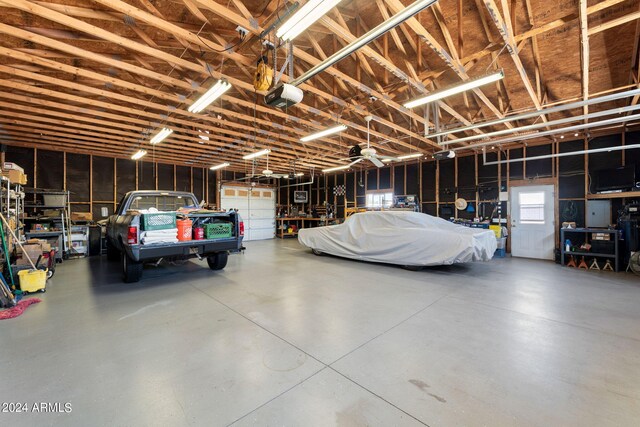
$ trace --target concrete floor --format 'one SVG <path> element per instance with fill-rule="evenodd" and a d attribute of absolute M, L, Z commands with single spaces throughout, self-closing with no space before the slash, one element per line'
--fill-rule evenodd
<path fill-rule="evenodd" d="M 96 257 L 61 264 L 40 304 L 31 307 L 21 318 L 0 322 L 0 401 L 35 403 L 71 403 L 72 413 L 0 413 L 0 425 L 131 426 L 252 425 L 266 426 L 295 425 L 385 426 L 416 425 L 621 426 L 640 425 L 640 278 L 632 275 L 578 271 L 539 261 L 511 259 L 410 272 L 399 268 L 311 255 L 294 240 L 248 242 L 246 254 L 232 256 L 224 272 L 211 272 L 202 261 L 179 266 L 148 267 L 140 284 L 127 285 L 120 283 L 118 265 Z"/>

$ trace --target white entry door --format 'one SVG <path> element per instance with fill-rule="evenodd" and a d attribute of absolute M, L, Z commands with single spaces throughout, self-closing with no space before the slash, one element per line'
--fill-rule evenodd
<path fill-rule="evenodd" d="M 528 186 L 512 187 L 510 196 L 511 216 L 511 256 L 540 259 L 554 259 L 555 242 L 554 199 L 554 185 L 542 185 L 540 186 Z"/>
<path fill-rule="evenodd" d="M 245 230 L 245 235 L 244 240 L 248 241 L 253 240 L 259 240 L 275 238 L 275 190 L 270 188 L 259 188 L 232 186 L 222 186 L 221 193 L 221 208 L 226 210 L 233 209 L 237 209 L 244 222 Z"/>

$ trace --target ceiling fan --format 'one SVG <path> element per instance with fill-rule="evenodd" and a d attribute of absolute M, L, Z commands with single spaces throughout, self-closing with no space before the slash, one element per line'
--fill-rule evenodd
<path fill-rule="evenodd" d="M 395 157 L 378 155 L 375 149 L 370 147 L 370 123 L 373 118 L 370 114 L 364 117 L 367 124 L 367 148 L 362 148 L 358 145 L 353 146 L 350 150 L 348 160 L 353 161 L 347 166 L 349 167 L 364 160 L 369 160 L 376 166 L 379 168 L 384 166 L 382 160 L 393 161 L 399 160 Z"/>
<path fill-rule="evenodd" d="M 266 168 L 259 174 L 256 173 L 256 167 L 258 162 L 257 158 L 253 160 L 252 168 L 252 172 L 248 175 L 240 180 L 258 180 L 262 178 L 274 178 L 278 179 L 283 178 L 289 178 L 289 174 L 283 174 L 275 173 L 269 169 L 269 156 L 267 153 L 266 162 Z"/>

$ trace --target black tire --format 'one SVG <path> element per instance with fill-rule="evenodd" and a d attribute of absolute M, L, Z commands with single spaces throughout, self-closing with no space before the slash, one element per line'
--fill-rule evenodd
<path fill-rule="evenodd" d="M 316 249 L 311 249 L 312 253 L 317 256 L 322 256 L 323 254 L 324 253 Z"/>
<path fill-rule="evenodd" d="M 420 271 L 424 268 L 423 266 L 409 265 L 405 265 L 401 267 L 409 271 Z"/>
<path fill-rule="evenodd" d="M 107 259 L 110 261 L 118 261 L 120 258 L 120 253 L 117 248 L 116 248 L 107 240 L 106 248 L 107 250 Z"/>
<path fill-rule="evenodd" d="M 126 253 L 121 253 L 122 278 L 125 283 L 131 283 L 138 282 L 142 276 L 143 268 L 143 264 L 140 262 L 132 261 Z"/>
<path fill-rule="evenodd" d="M 228 254 L 225 252 L 215 254 L 207 256 L 207 262 L 211 270 L 220 270 L 224 269 L 227 264 L 228 258 Z"/>

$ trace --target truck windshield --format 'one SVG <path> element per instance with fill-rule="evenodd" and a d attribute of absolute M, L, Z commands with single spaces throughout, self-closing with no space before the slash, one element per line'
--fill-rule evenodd
<path fill-rule="evenodd" d="M 190 197 L 171 195 L 141 195 L 135 197 L 131 202 L 129 209 L 136 210 L 145 210 L 151 208 L 155 208 L 160 211 L 175 211 L 183 207 L 194 207 L 194 200 Z"/>

